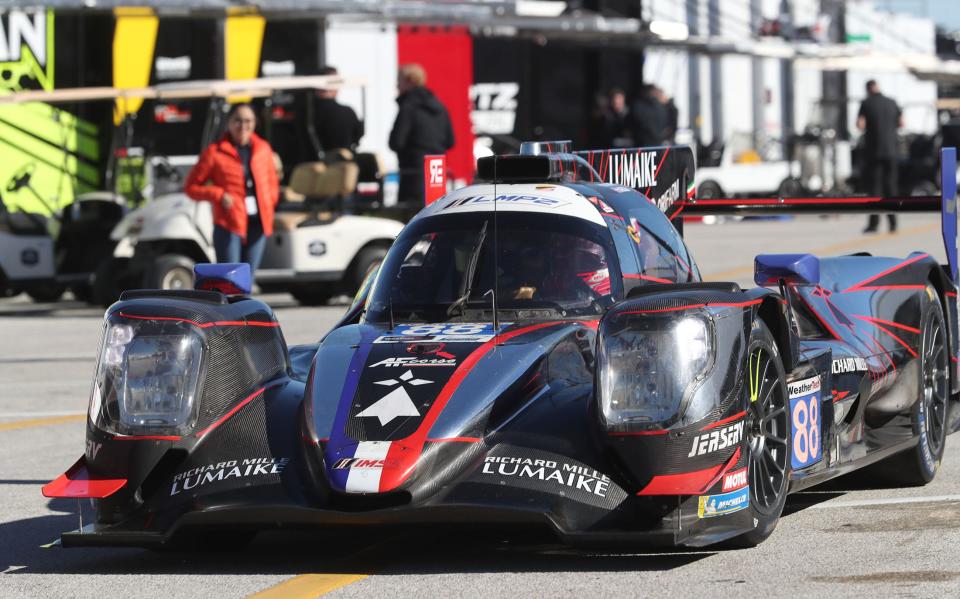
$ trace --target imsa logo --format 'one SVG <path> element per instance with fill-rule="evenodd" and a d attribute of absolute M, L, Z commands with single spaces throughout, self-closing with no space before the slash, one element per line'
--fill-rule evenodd
<path fill-rule="evenodd" d="M 742 419 L 740 422 L 705 433 L 701 434 L 694 438 L 691 450 L 687 457 L 694 457 L 703 455 L 731 447 L 735 446 L 742 441 L 745 423 Z"/>

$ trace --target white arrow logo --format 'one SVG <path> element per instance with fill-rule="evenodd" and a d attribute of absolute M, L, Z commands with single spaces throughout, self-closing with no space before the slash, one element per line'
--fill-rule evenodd
<path fill-rule="evenodd" d="M 385 386 L 399 386 L 382 398 L 358 414 L 357 417 L 378 417 L 381 426 L 385 426 L 395 418 L 403 416 L 421 416 L 406 390 L 405 385 L 417 386 L 434 383 L 432 381 L 414 378 L 411 370 L 407 370 L 399 379 L 388 379 L 381 381 L 377 381 L 373 384 Z"/>

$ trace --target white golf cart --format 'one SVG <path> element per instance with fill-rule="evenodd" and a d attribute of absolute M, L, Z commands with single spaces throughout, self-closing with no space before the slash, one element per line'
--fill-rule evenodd
<path fill-rule="evenodd" d="M 263 291 L 288 291 L 303 304 L 322 304 L 339 293 L 351 294 L 358 288 L 368 270 L 379 262 L 403 225 L 392 219 L 346 214 L 345 202 L 357 189 L 361 168 L 377 161 L 370 156 L 328 155 L 327 160 L 296 165 L 276 211 L 273 235 L 269 238 L 261 267 L 257 272 L 257 282 Z M 111 233 L 118 246 L 113 258 L 99 274 L 102 281 L 113 281 L 116 287 L 103 295 L 113 297 L 126 287 L 192 289 L 194 263 L 216 261 L 212 241 L 213 226 L 211 204 L 192 201 L 180 189 L 197 155 L 153 157 L 147 160 L 147 187 L 153 199 L 127 215 Z M 201 148 L 218 136 L 228 97 L 269 97 L 279 92 L 308 91 L 358 84 L 336 76 L 266 78 L 241 81 L 201 81 L 153 87 L 153 99 L 212 98 Z M 381 169 L 374 169 L 376 181 L 382 177 Z"/>

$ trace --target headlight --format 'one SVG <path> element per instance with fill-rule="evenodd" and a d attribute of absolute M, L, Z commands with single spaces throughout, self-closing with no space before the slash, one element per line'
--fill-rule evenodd
<path fill-rule="evenodd" d="M 187 324 L 174 321 L 140 321 L 135 324 L 107 322 L 98 367 L 90 402 L 90 418 L 96 424 L 107 431 L 128 435 L 153 434 L 182 434 L 190 430 L 196 420 L 198 408 L 198 396 L 203 370 L 205 351 L 203 338 Z"/>
<path fill-rule="evenodd" d="M 605 323 L 599 355 L 601 409 L 607 426 L 620 429 L 625 425 L 640 425 L 668 423 L 680 417 L 687 401 L 711 367 L 714 359 L 713 326 L 705 316 L 686 316 L 678 320 L 675 316 L 633 315 L 619 315 Z"/>

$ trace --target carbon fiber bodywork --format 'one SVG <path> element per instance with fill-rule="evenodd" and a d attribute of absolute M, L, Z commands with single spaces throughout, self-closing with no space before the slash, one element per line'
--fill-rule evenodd
<path fill-rule="evenodd" d="M 955 286 L 930 257 L 919 253 L 902 260 L 862 255 L 822 259 L 820 283 L 741 291 L 736 285 L 703 284 L 682 240 L 658 207 L 634 190 L 577 179 L 566 183 L 603 224 L 617 253 L 609 272 L 623 293 L 597 318 L 529 316 L 495 327 L 491 322 L 392 323 L 365 320 L 362 296 L 318 345 L 287 349 L 269 307 L 250 299 L 230 300 L 216 293 L 141 293 L 127 296 L 108 310 L 107 321 L 140 320 L 160 329 L 168 323 L 191 327 L 203 336 L 208 357 L 197 423 L 189 434 L 154 438 L 116 435 L 93 420 L 88 423 L 86 456 L 76 465 L 92 480 L 123 480 L 121 489 L 98 499 L 97 520 L 88 531 L 63 534 L 64 546 L 164 544 L 191 530 L 280 527 L 489 524 L 549 526 L 563 540 L 703 546 L 752 532 L 763 515 L 750 494 L 748 468 L 757 423 L 749 348 L 761 321 L 772 335 L 773 353 L 783 365 L 793 428 L 802 427 L 805 446 L 788 433 L 790 460 L 786 474 L 794 491 L 918 446 L 911 418 L 920 390 L 921 316 L 936 301 L 945 307 L 948 353 L 957 356 Z M 612 375 L 604 357 L 613 336 L 658 322 L 673 323 L 692 315 L 709 324 L 709 364 L 685 390 L 676 413 L 661 421 L 605 421 L 600 389 Z M 636 227 L 641 225 L 683 264 L 672 281 L 650 277 Z M 951 393 L 958 389 L 955 357 L 947 374 Z"/>

